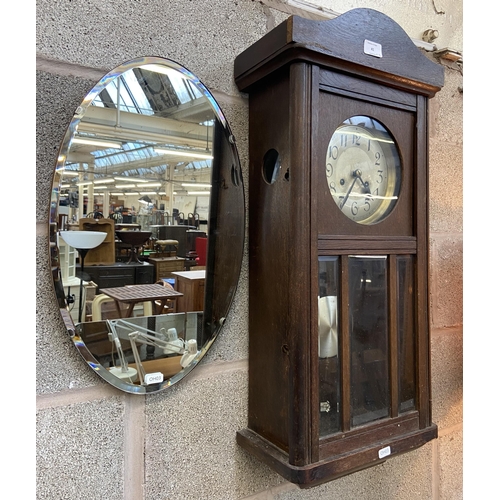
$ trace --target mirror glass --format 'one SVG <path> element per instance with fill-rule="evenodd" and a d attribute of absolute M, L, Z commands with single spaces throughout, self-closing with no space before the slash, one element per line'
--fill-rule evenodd
<path fill-rule="evenodd" d="M 196 76 L 174 61 L 155 57 L 144 57 L 127 62 L 104 76 L 78 107 L 62 141 L 55 169 L 50 211 L 50 256 L 56 297 L 67 329 L 77 349 L 91 368 L 109 383 L 126 392 L 140 394 L 160 391 L 179 381 L 196 366 L 212 345 L 222 327 L 235 292 L 241 268 L 244 239 L 244 197 L 242 175 L 234 138 L 217 102 Z"/>

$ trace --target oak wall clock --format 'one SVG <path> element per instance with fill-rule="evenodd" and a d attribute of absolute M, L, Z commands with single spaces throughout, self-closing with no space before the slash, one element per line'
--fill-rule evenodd
<path fill-rule="evenodd" d="M 292 16 L 238 56 L 235 61 L 235 79 L 239 90 L 249 94 L 249 140 L 250 162 L 249 199 L 249 426 L 236 434 L 238 443 L 287 479 L 307 488 L 379 463 L 420 446 L 437 437 L 437 428 L 431 418 L 428 292 L 428 101 L 444 84 L 444 69 L 421 53 L 401 27 L 384 14 L 370 9 L 355 9 L 329 21 L 313 21 Z"/>

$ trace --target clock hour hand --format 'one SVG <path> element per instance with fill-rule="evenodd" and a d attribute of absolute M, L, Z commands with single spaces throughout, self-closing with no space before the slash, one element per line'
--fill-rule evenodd
<path fill-rule="evenodd" d="M 371 191 L 370 191 L 368 182 L 365 183 L 362 178 L 361 176 L 361 172 L 358 168 L 353 174 L 362 184 L 366 191 L 364 191 L 368 194 L 371 194 Z"/>
<path fill-rule="evenodd" d="M 361 176 L 361 172 L 358 168 L 352 174 L 354 178 L 344 198 L 341 203 L 339 208 L 342 209 L 346 202 L 357 180 L 359 180 L 362 184 L 365 189 L 370 193 L 370 191 L 367 183 L 365 184 L 362 179 Z"/>

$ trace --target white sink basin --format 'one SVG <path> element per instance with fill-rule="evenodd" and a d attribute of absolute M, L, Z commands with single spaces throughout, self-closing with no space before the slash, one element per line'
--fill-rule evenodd
<path fill-rule="evenodd" d="M 67 244 L 77 249 L 91 249 L 96 247 L 100 245 L 104 240 L 107 234 L 105 232 L 91 231 L 61 231 L 60 235 Z"/>

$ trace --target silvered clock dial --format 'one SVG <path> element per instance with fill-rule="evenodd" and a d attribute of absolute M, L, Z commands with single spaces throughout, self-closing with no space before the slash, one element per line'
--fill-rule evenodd
<path fill-rule="evenodd" d="M 346 120 L 334 132 L 329 142 L 326 157 L 326 176 L 330 192 L 335 202 L 345 216 L 358 223 L 368 225 L 377 223 L 386 218 L 394 208 L 399 194 L 401 178 L 401 163 L 399 154 L 393 138 L 385 126 L 375 119 L 365 116 L 355 116 Z"/>

